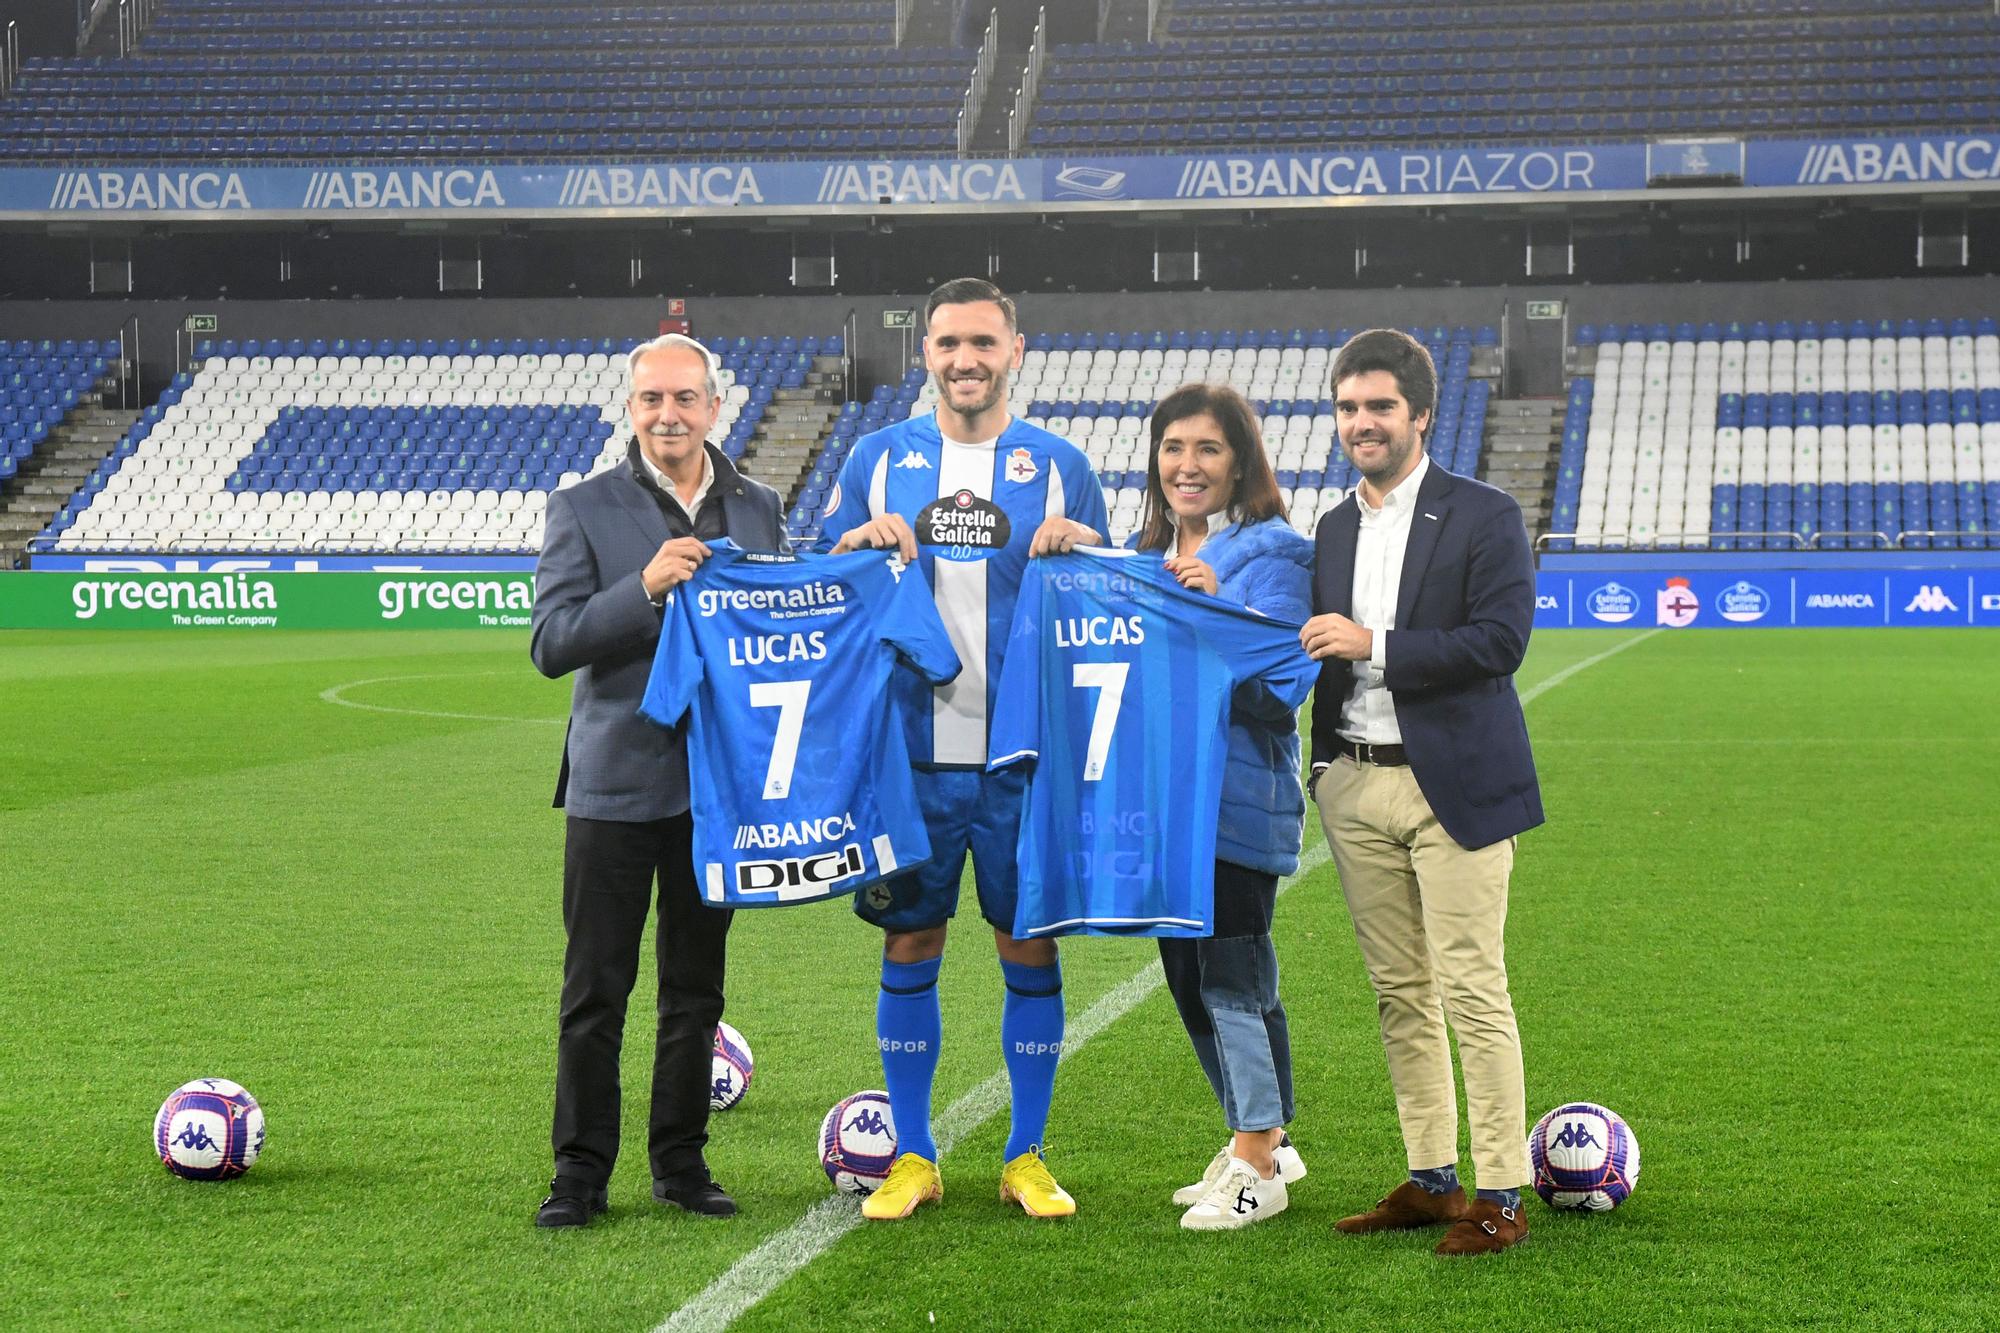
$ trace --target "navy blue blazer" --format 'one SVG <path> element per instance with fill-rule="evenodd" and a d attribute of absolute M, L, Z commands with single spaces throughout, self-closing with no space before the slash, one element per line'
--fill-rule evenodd
<path fill-rule="evenodd" d="M 1394 625 L 1385 638 L 1385 677 L 1414 776 L 1442 827 L 1463 847 L 1475 850 L 1543 823 L 1544 815 L 1524 717 L 1512 678 L 1524 656 L 1534 617 L 1535 578 L 1529 544 L 1519 505 L 1506 492 L 1432 464 L 1418 492 L 1399 587 Z M 1359 520 L 1358 497 L 1352 495 L 1319 519 L 1315 539 L 1313 612 L 1350 615 Z M 1315 765 L 1337 759 L 1342 706 L 1353 684 L 1353 662 L 1327 658 L 1315 689 L 1311 761 Z"/>
<path fill-rule="evenodd" d="M 575 671 L 571 712 L 554 804 L 581 818 L 639 822 L 668 818 L 690 808 L 684 727 L 664 729 L 638 713 L 657 649 L 664 614 L 646 596 L 640 573 L 661 545 L 675 535 L 652 493 L 634 476 L 630 460 L 549 497 L 542 553 L 538 562 L 530 650 L 536 668 L 552 679 Z M 713 445 L 707 447 L 716 472 L 710 496 L 720 495 L 728 536 L 746 550 L 787 550 L 780 499 L 774 490 L 740 474 Z"/>

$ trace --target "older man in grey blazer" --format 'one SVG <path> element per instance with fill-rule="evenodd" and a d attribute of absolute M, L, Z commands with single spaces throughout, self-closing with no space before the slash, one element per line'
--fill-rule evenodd
<path fill-rule="evenodd" d="M 702 905 L 693 871 L 685 730 L 660 728 L 637 713 L 660 639 L 665 594 L 691 577 L 721 536 L 751 550 L 784 550 L 780 496 L 743 475 L 706 438 L 721 408 L 715 360 L 700 343 L 668 334 L 630 353 L 628 412 L 633 435 L 625 462 L 549 497 L 530 648 L 535 667 L 550 678 L 575 673 L 571 714 L 554 804 L 567 811 L 562 908 L 567 938 L 561 999 L 553 1134 L 555 1177 L 535 1220 L 543 1227 L 581 1227 L 607 1208 L 607 1188 L 620 1141 L 619 1057 L 625 1014 L 656 883 L 661 922 L 657 941 L 658 1013 L 648 1150 L 656 1199 L 697 1213 L 729 1216 L 737 1208 L 704 1164 L 712 1041 L 722 1010 L 728 911 Z"/>

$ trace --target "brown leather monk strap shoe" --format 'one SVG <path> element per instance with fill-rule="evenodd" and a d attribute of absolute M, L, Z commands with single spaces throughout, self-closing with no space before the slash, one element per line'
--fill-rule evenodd
<path fill-rule="evenodd" d="M 1435 1250 L 1438 1255 L 1462 1255 L 1496 1253 L 1509 1248 L 1526 1238 L 1528 1229 L 1520 1209 L 1504 1207 L 1488 1199 L 1473 1199 L 1464 1218 L 1452 1226 Z"/>
<path fill-rule="evenodd" d="M 1467 1197 L 1461 1187 L 1444 1194 L 1432 1194 L 1414 1182 L 1406 1180 L 1368 1212 L 1340 1219 L 1335 1224 L 1337 1230 L 1349 1234 L 1368 1234 L 1388 1230 L 1407 1230 L 1454 1223 L 1467 1216 Z"/>

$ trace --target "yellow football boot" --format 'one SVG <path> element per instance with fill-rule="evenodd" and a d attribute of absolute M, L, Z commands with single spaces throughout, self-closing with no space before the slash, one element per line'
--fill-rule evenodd
<path fill-rule="evenodd" d="M 914 1153 L 905 1153 L 898 1157 L 883 1184 L 862 1203 L 862 1215 L 869 1220 L 897 1220 L 909 1217 L 920 1204 L 942 1199 L 941 1173 L 935 1163 Z"/>
<path fill-rule="evenodd" d="M 1038 1150 L 1032 1148 L 1005 1164 L 1000 1183 L 1001 1200 L 1017 1202 L 1031 1216 L 1048 1218 L 1070 1216 L 1076 1212 L 1076 1200 L 1055 1181 Z"/>

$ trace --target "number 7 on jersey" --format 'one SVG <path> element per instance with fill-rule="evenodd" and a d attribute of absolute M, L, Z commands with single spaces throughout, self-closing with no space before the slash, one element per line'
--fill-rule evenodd
<path fill-rule="evenodd" d="M 1073 683 L 1074 687 L 1098 690 L 1087 747 L 1083 776 L 1084 781 L 1097 781 L 1102 779 L 1109 748 L 1121 708 L 1130 664 L 1122 662 L 1106 663 L 1079 663 L 1073 664 Z"/>
<path fill-rule="evenodd" d="M 767 800 L 783 798 L 788 794 L 796 762 L 802 732 L 803 718 L 812 681 L 806 680 L 751 683 L 749 693 L 752 708 L 778 707 L 779 714 L 762 795 Z"/>

